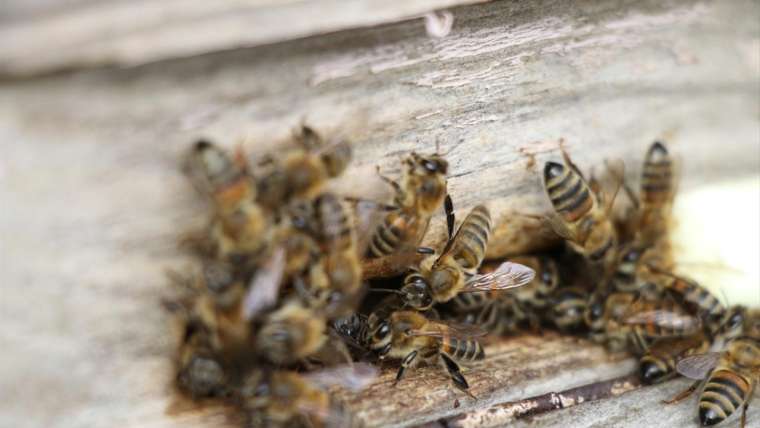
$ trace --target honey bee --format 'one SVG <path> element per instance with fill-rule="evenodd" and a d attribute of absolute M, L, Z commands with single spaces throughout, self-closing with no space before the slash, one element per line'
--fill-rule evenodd
<path fill-rule="evenodd" d="M 699 399 L 699 421 L 704 426 L 712 426 L 724 421 L 740 407 L 742 408 L 741 427 L 746 426 L 746 412 L 754 389 L 760 378 L 760 311 L 754 310 L 748 312 L 744 322 L 742 335 L 730 341 L 724 351 L 693 355 L 680 360 L 676 367 L 679 373 L 696 381 L 693 385 L 666 402 L 670 404 L 680 401 L 698 389 L 700 384 L 703 385 Z"/>
<path fill-rule="evenodd" d="M 266 247 L 271 233 L 270 220 L 264 209 L 256 203 L 256 186 L 250 174 L 242 152 L 238 151 L 233 159 L 218 147 L 202 139 L 194 145 L 188 161 L 189 172 L 198 186 L 210 196 L 213 202 L 214 213 L 209 230 L 209 239 L 212 253 L 216 259 L 230 262 L 251 261 Z"/>
<path fill-rule="evenodd" d="M 550 297 L 550 307 L 549 318 L 560 331 L 565 332 L 577 331 L 585 326 L 585 320 L 584 315 L 587 310 L 590 297 L 589 293 L 585 288 L 574 286 L 569 287 L 561 287 L 555 290 Z"/>
<path fill-rule="evenodd" d="M 694 354 L 703 353 L 709 349 L 710 345 L 710 340 L 701 332 L 684 337 L 663 338 L 655 341 L 639 360 L 639 374 L 643 383 L 648 384 L 653 384 L 661 382 L 671 378 L 677 375 L 676 369 L 676 365 L 679 360 Z"/>
<path fill-rule="evenodd" d="M 387 212 L 370 237 L 365 270 L 373 276 L 391 276 L 400 274 L 407 266 L 407 260 L 414 257 L 414 250 L 423 238 L 433 213 L 441 207 L 447 195 L 447 180 L 448 162 L 438 153 L 426 157 L 413 152 L 403 160 L 403 171 L 400 183 L 381 175 L 379 176 L 394 189 L 393 203 L 385 208 Z"/>
<path fill-rule="evenodd" d="M 669 280 L 665 284 L 665 290 L 684 304 L 700 317 L 703 321 L 712 326 L 719 326 L 727 313 L 727 309 L 716 296 L 711 293 L 705 288 L 693 281 L 686 278 L 673 275 L 669 275 Z"/>
<path fill-rule="evenodd" d="M 559 273 L 555 260 L 546 257 L 527 256 L 510 259 L 512 261 L 529 267 L 538 273 L 530 283 L 517 289 L 512 293 L 503 293 L 496 291 L 460 294 L 453 299 L 457 312 L 467 314 L 467 319 L 492 334 L 498 334 L 515 332 L 521 325 L 527 323 L 534 332 L 539 329 L 541 321 L 539 314 L 549 307 L 549 299 L 559 285 Z"/>
<path fill-rule="evenodd" d="M 632 222 L 634 226 L 634 241 L 643 246 L 649 246 L 659 242 L 667 241 L 668 232 L 670 225 L 670 216 L 676 188 L 674 180 L 674 168 L 672 159 L 665 145 L 656 140 L 648 149 L 644 160 L 642 169 L 640 190 L 637 198 L 629 188 L 625 187 L 630 198 L 634 203 L 635 214 Z"/>
<path fill-rule="evenodd" d="M 407 296 L 406 305 L 418 310 L 428 310 L 436 303 L 445 303 L 461 293 L 491 290 L 503 290 L 522 286 L 531 282 L 535 276 L 535 271 L 526 266 L 511 262 L 504 262 L 493 271 L 482 274 L 476 274 L 483 260 L 491 229 L 490 215 L 487 208 L 482 205 L 475 206 L 464 220 L 457 231 L 453 234 L 454 220 L 451 205 L 447 205 L 449 239 L 440 255 L 433 254 L 423 259 L 416 271 L 406 276 L 400 295 Z"/>
<path fill-rule="evenodd" d="M 211 333 L 205 325 L 198 320 L 187 320 L 179 348 L 177 381 L 179 386 L 194 398 L 203 398 L 224 395 L 227 390 L 227 375 L 221 358 L 214 352 L 210 337 Z"/>
<path fill-rule="evenodd" d="M 164 300 L 163 305 L 173 316 L 179 335 L 178 351 L 176 359 L 177 374 L 176 381 L 180 389 L 190 394 L 194 399 L 220 396 L 227 393 L 228 375 L 224 360 L 219 353 L 219 342 L 212 327 L 208 323 L 207 314 L 200 313 L 193 307 L 194 303 L 193 296 L 185 296 L 176 300 Z"/>
<path fill-rule="evenodd" d="M 339 198 L 331 193 L 324 193 L 314 200 L 316 220 L 318 227 L 319 238 L 323 251 L 318 261 L 312 264 L 308 274 L 307 293 L 313 305 L 322 308 L 331 316 L 338 315 L 352 309 L 350 305 L 354 303 L 362 287 L 362 269 L 355 231 L 352 225 L 350 214 Z"/>
<path fill-rule="evenodd" d="M 270 362 L 281 365 L 294 363 L 316 353 L 327 342 L 326 329 L 326 319 L 321 314 L 306 307 L 297 301 L 292 300 L 285 303 L 282 307 L 268 315 L 260 329 L 255 334 L 255 348 L 260 355 Z"/>
<path fill-rule="evenodd" d="M 338 404 L 332 401 L 327 391 L 328 387 L 339 386 L 354 391 L 358 391 L 368 386 L 377 376 L 378 370 L 366 364 L 355 364 L 351 366 L 339 366 L 305 374 L 289 371 L 279 371 L 267 372 L 260 370 L 254 370 L 245 379 L 239 392 L 239 396 L 244 408 L 249 412 L 251 426 L 279 427 L 304 426 L 349 426 L 353 425 L 348 414 L 343 411 Z"/>
<path fill-rule="evenodd" d="M 726 317 L 722 320 L 712 320 L 719 325 L 706 325 L 702 330 L 690 336 L 658 339 L 640 359 L 639 369 L 642 380 L 648 384 L 657 383 L 670 378 L 676 375 L 676 362 L 688 356 L 706 352 L 711 346 L 720 348 L 741 334 L 744 326 L 744 319 L 746 315 L 746 308 L 739 306 L 735 306 L 728 309 Z"/>
<path fill-rule="evenodd" d="M 566 152 L 562 148 L 563 163 L 547 162 L 543 171 L 544 187 L 556 214 L 548 217 L 549 222 L 556 233 L 567 241 L 573 249 L 587 257 L 591 262 L 601 262 L 610 254 L 614 253 L 617 242 L 616 231 L 609 215 L 612 205 L 612 200 L 604 202 L 603 194 L 594 192 L 579 170 L 572 162 Z"/>
<path fill-rule="evenodd" d="M 466 362 L 484 359 L 484 349 L 475 338 L 486 333 L 474 326 L 458 326 L 428 319 L 418 311 L 395 311 L 390 317 L 379 322 L 374 330 L 369 331 L 371 348 L 378 353 L 380 359 L 393 358 L 402 360 L 394 383 L 399 382 L 403 377 L 407 368 L 412 367 L 421 361 L 429 363 L 438 362 L 445 367 L 456 387 L 467 393 L 469 386 L 456 361 Z"/>
<path fill-rule="evenodd" d="M 322 193 L 328 180 L 342 174 L 352 158 L 351 144 L 342 140 L 327 142 L 309 126 L 302 125 L 299 132 L 295 133 L 295 141 L 301 146 L 296 149 L 290 150 L 280 157 L 270 157 L 263 160 L 259 166 L 261 171 L 256 180 L 259 197 L 257 202 L 274 213 L 294 199 L 311 199 Z"/>
<path fill-rule="evenodd" d="M 338 318 L 332 321 L 331 327 L 340 338 L 352 349 L 363 357 L 369 349 L 369 344 L 367 341 L 370 324 L 367 316 L 357 313 L 354 313 Z"/>

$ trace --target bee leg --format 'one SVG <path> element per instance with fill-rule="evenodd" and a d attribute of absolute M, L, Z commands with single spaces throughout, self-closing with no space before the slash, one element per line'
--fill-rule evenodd
<path fill-rule="evenodd" d="M 456 387 L 472 398 L 477 399 L 473 394 L 468 391 L 469 386 L 466 380 L 462 374 L 459 365 L 452 359 L 448 355 L 441 353 L 440 356 L 450 376 Z"/>
<path fill-rule="evenodd" d="M 393 386 L 395 387 L 402 378 L 405 372 L 406 368 L 410 366 L 414 361 L 417 356 L 418 352 L 419 351 L 415 350 L 406 355 L 402 361 L 400 366 L 395 380 Z"/>
<path fill-rule="evenodd" d="M 668 400 L 663 400 L 663 404 L 673 404 L 679 402 L 688 397 L 694 392 L 696 391 L 702 381 L 696 381 L 690 386 L 685 390 Z"/>
<path fill-rule="evenodd" d="M 740 422 L 740 426 L 741 428 L 745 428 L 746 424 L 746 414 L 749 404 L 749 398 L 744 404 L 742 408 L 742 413 Z"/>
<path fill-rule="evenodd" d="M 453 238 L 455 222 L 455 217 L 452 199 L 448 193 L 445 198 L 444 205 L 446 215 L 448 235 L 448 240 L 451 240 Z"/>
<path fill-rule="evenodd" d="M 402 195 L 405 193 L 399 184 L 395 181 L 385 176 L 380 172 L 380 167 L 378 166 L 380 165 L 376 166 L 376 171 L 380 179 L 390 185 L 393 189 L 396 195 Z"/>

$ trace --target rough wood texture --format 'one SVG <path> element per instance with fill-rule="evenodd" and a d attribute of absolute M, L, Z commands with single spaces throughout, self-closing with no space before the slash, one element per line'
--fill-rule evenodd
<path fill-rule="evenodd" d="M 567 2 L 546 0 L 531 2 L 500 2 L 454 9 L 458 24 L 446 39 L 430 39 L 416 21 L 124 69 L 93 70 L 0 83 L 0 196 L 0 261 L 4 275 L 0 303 L 0 425 L 20 427 L 213 426 L 225 421 L 218 412 L 167 417 L 170 368 L 167 320 L 157 301 L 165 291 L 164 268 L 181 266 L 188 261 L 175 249 L 176 236 L 197 220 L 203 208 L 177 169 L 180 153 L 200 134 L 230 145 L 242 138 L 253 155 L 272 149 L 303 116 L 320 129 L 348 128 L 356 144 L 356 161 L 338 188 L 348 194 L 382 196 L 382 183 L 374 177 L 374 164 L 392 171 L 400 154 L 410 150 L 433 151 L 437 139 L 453 160 L 450 190 L 459 210 L 488 200 L 501 223 L 494 254 L 518 253 L 536 245 L 536 237 L 508 224 L 510 210 L 540 212 L 547 209 L 535 173 L 527 173 L 520 146 L 538 154 L 538 164 L 555 155 L 553 142 L 564 136 L 575 159 L 583 169 L 615 156 L 637 166 L 649 141 L 664 134 L 683 161 L 684 187 L 756 172 L 760 166 L 757 154 L 760 27 L 758 2 L 620 1 Z M 473 370 L 471 377 L 484 403 L 524 398 L 576 386 L 569 379 L 584 379 L 591 368 L 552 370 L 548 359 L 543 373 L 528 366 L 504 368 L 503 377 L 523 380 L 491 385 L 489 372 Z M 669 385 L 535 417 L 534 422 L 608 426 L 628 423 L 626 406 L 635 406 L 637 416 L 651 421 L 659 414 L 649 393 L 665 395 L 675 388 Z M 409 383 L 393 393 L 379 386 L 374 393 L 395 399 L 372 423 L 400 422 L 420 411 L 402 406 Z M 451 404 L 452 391 L 435 389 L 423 415 L 432 416 Z M 671 426 L 693 426 L 693 410 L 666 409 Z M 536 379 L 519 378 L 518 370 L 534 370 Z M 527 362 L 520 347 L 511 361 Z M 573 424 L 566 423 L 560 414 L 572 415 Z"/>
<path fill-rule="evenodd" d="M 184 57 L 233 48 L 249 47 L 352 28 L 365 27 L 421 17 L 424 13 L 457 5 L 478 3 L 486 0 L 355 0 L 348 2 L 341 0 L 239 0 L 231 2 L 180 0 L 160 1 L 140 0 L 127 2 L 112 0 L 95 2 L 80 0 L 69 0 L 65 4 L 20 0 L 4 1 L 0 9 L 0 39 L 10 43 L 0 53 L 0 77 L 39 74 L 97 66 L 129 66 L 167 59 Z"/>

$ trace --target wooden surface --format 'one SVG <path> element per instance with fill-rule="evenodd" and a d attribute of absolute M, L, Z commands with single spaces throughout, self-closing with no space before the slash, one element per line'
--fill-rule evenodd
<path fill-rule="evenodd" d="M 253 157 L 276 146 L 304 116 L 320 130 L 348 133 L 355 142 L 356 161 L 337 188 L 340 192 L 381 197 L 386 192 L 372 170 L 376 164 L 392 175 L 399 155 L 413 150 L 433 152 L 437 140 L 452 159 L 450 190 L 459 210 L 487 200 L 496 213 L 499 231 L 492 255 L 522 252 L 541 241 L 508 222 L 511 211 L 542 212 L 547 208 L 535 172 L 528 172 L 519 147 L 538 153 L 538 163 L 557 157 L 555 141 L 563 137 L 578 164 L 585 169 L 613 156 L 627 160 L 632 177 L 650 140 L 663 134 L 682 161 L 683 188 L 754 173 L 760 169 L 757 94 L 760 87 L 760 6 L 754 1 L 717 2 L 604 0 L 573 3 L 543 0 L 534 2 L 498 2 L 452 9 L 457 20 L 451 35 L 437 40 L 426 35 L 419 20 L 177 60 L 167 60 L 131 68 L 88 70 L 0 82 L 0 252 L 1 286 L 0 313 L 0 427 L 216 426 L 225 419 L 218 413 L 167 416 L 170 370 L 167 319 L 157 303 L 166 286 L 163 270 L 188 263 L 175 247 L 177 235 L 201 219 L 202 206 L 178 169 L 178 159 L 191 140 L 205 134 L 230 147 L 240 140 Z M 551 370 L 550 358 L 570 358 L 560 351 L 543 359 L 548 368 L 530 380 L 515 373 L 532 367 L 504 368 L 505 385 L 488 383 L 488 372 L 472 371 L 476 392 L 488 403 L 563 390 L 594 379 L 593 364 L 581 369 L 557 362 L 561 370 Z M 625 426 L 628 416 L 654 418 L 654 398 L 676 388 L 670 384 L 532 418 L 538 424 L 572 426 Z M 440 390 L 422 413 L 427 417 L 451 414 L 451 392 Z M 398 405 L 372 417 L 374 423 L 409 421 L 419 411 Z M 694 426 L 694 408 L 667 408 L 670 426 Z M 373 391 L 402 403 L 408 398 L 380 387 Z M 631 367 L 613 365 L 604 375 L 615 378 Z M 431 236 L 440 236 L 440 221 Z"/>
<path fill-rule="evenodd" d="M 225 1 L 164 0 L 159 2 L 149 0 L 107 1 L 68 0 L 64 2 L 5 0 L 0 7 L 0 39 L 7 41 L 0 55 L 0 77 L 17 77 L 50 73 L 87 67 L 110 66 L 131 66 L 164 59 L 185 57 L 233 48 L 249 47 L 353 28 L 365 27 L 416 18 L 418 26 L 423 29 L 422 15 L 431 11 L 466 4 L 478 3 L 486 0 L 315 0 L 247 0 Z"/>

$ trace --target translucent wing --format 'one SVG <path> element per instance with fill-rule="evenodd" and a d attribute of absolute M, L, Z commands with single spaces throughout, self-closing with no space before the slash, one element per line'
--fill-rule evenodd
<path fill-rule="evenodd" d="M 492 290 L 501 290 L 519 287 L 529 283 L 535 278 L 535 271 L 529 267 L 521 264 L 510 262 L 504 262 L 497 268 L 491 272 L 483 274 L 477 274 L 468 280 L 462 292 L 472 292 Z"/>
<path fill-rule="evenodd" d="M 664 328 L 675 329 L 682 331 L 686 334 L 690 332 L 696 332 L 701 326 L 701 322 L 699 318 L 688 314 L 659 309 L 640 312 L 635 313 L 626 317 L 624 323 L 631 325 L 639 325 L 652 324 Z"/>
<path fill-rule="evenodd" d="M 712 369 L 716 366 L 721 354 L 716 352 L 712 352 L 710 353 L 698 354 L 686 357 L 677 362 L 676 370 L 682 375 L 692 379 L 698 380 L 706 378 Z"/>
<path fill-rule="evenodd" d="M 379 373 L 379 369 L 369 364 L 363 363 L 356 363 L 352 365 L 344 365 L 327 368 L 305 374 L 304 378 L 320 388 L 325 389 L 334 386 L 339 386 L 355 392 L 363 389 L 370 385 L 377 377 Z"/>
<path fill-rule="evenodd" d="M 434 323 L 430 322 L 437 327 L 426 330 L 410 330 L 407 334 L 411 336 L 442 337 L 446 336 L 461 339 L 469 339 L 481 337 L 486 335 L 487 331 L 476 325 L 455 323 L 450 321 L 437 321 Z"/>
<path fill-rule="evenodd" d="M 276 303 L 285 268 L 285 250 L 281 247 L 277 247 L 272 253 L 269 258 L 255 273 L 243 301 L 243 315 L 245 319 L 250 320 L 262 311 L 270 307 Z"/>

